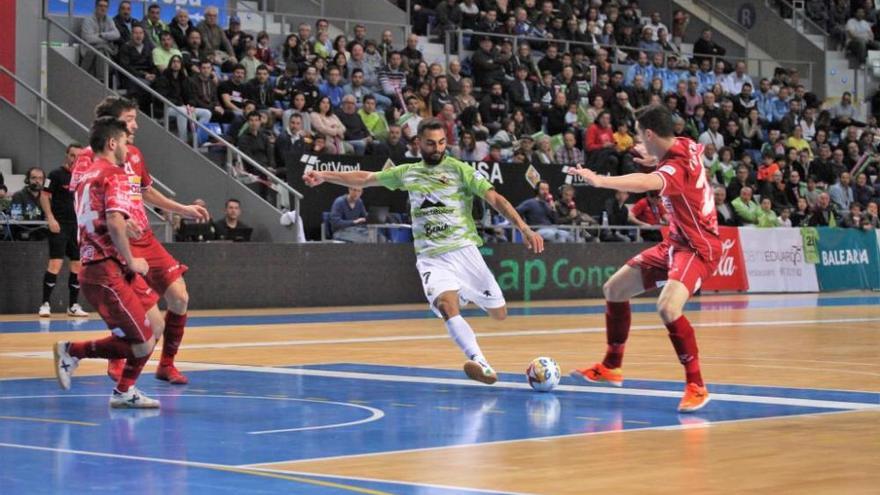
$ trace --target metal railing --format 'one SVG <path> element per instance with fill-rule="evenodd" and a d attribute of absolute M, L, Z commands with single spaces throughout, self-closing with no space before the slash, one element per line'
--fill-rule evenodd
<path fill-rule="evenodd" d="M 31 119 L 35 126 L 45 129 L 45 125 L 47 113 L 44 107 L 47 106 L 67 119 L 75 125 L 81 131 L 88 135 L 89 129 L 76 119 L 60 107 L 38 91 L 30 86 L 5 67 L 0 64 L 0 73 L 8 77 L 21 87 L 40 101 L 40 105 L 35 105 L 36 111 L 35 119 Z M 170 220 L 160 213 L 152 208 L 145 205 L 146 211 L 161 222 L 151 222 L 151 226 L 163 226 L 165 243 L 173 241 L 173 226 Z M 173 198 L 177 194 L 170 188 L 157 179 L 153 178 L 153 184 L 163 191 L 167 195 Z M 13 106 L 16 106 L 1 96 L 0 97 Z M 16 221 L 7 219 L 7 224 L 11 221 Z M 20 225 L 30 225 L 28 224 L 17 223 Z"/>
<path fill-rule="evenodd" d="M 278 178 L 275 174 L 243 152 L 221 136 L 189 115 L 185 115 L 188 125 L 203 132 L 220 145 L 224 145 L 227 151 L 226 171 L 230 176 L 240 180 L 242 176 L 251 181 L 259 180 L 252 175 L 242 171 L 238 165 L 246 163 L 265 177 L 277 194 L 278 201 L 274 207 L 280 211 L 289 204 L 289 197 L 293 195 L 294 209 L 300 213 L 300 201 L 304 196 L 294 189 L 286 182 Z M 51 28 L 55 27 L 69 37 L 79 45 L 94 54 L 102 63 L 104 78 L 102 82 L 110 91 L 117 92 L 111 81 L 110 74 L 111 68 L 128 81 L 142 90 L 165 106 L 166 129 L 170 110 L 176 106 L 148 85 L 130 73 L 104 54 L 92 46 L 70 30 L 53 19 L 46 17 L 47 27 L 47 46 L 51 37 Z M 199 152 L 196 135 L 191 144 L 195 152 Z M 262 196 L 257 195 L 261 200 L 266 201 Z M 299 225 L 294 225 L 293 229 L 298 229 Z"/>
<path fill-rule="evenodd" d="M 653 232 L 659 232 L 665 226 L 613 225 L 587 224 L 573 225 L 558 224 L 560 225 L 536 225 L 528 226 L 535 232 L 545 229 L 554 229 L 570 233 L 571 237 L 568 242 L 615 242 L 601 240 L 603 234 L 613 231 L 621 231 L 632 232 L 630 239 L 634 242 L 644 242 L 642 233 L 646 231 Z M 412 225 L 403 223 L 388 223 L 386 224 L 362 224 L 367 230 L 368 242 L 375 243 L 379 242 L 379 232 L 389 229 L 412 229 Z M 490 231 L 499 231 L 508 232 L 507 242 L 515 242 L 518 238 L 518 229 L 508 223 L 493 225 L 480 224 L 476 225 L 477 230 L 486 233 Z M 333 242 L 332 235 L 326 231 L 326 224 L 321 225 L 321 242 Z"/>
<path fill-rule="evenodd" d="M 531 45 L 552 43 L 560 47 L 560 53 L 567 52 L 574 46 L 588 47 L 592 49 L 603 48 L 609 51 L 609 60 L 618 64 L 622 64 L 615 56 L 617 51 L 630 52 L 646 51 L 637 47 L 566 40 L 552 39 L 457 29 L 445 32 L 446 60 L 447 67 L 451 57 L 452 39 L 456 40 L 459 49 L 464 46 L 464 36 L 487 36 L 495 39 L 502 38 L 511 40 L 513 47 L 513 54 L 517 53 L 519 43 L 525 41 Z M 658 51 L 664 55 L 664 64 L 666 58 L 671 55 L 679 56 L 684 55 L 690 59 L 697 58 L 701 59 L 706 58 L 711 59 L 713 67 L 716 61 L 734 62 L 741 61 L 748 63 L 756 63 L 758 67 L 757 74 L 752 71 L 746 72 L 751 76 L 760 78 L 767 74 L 772 75 L 776 68 L 782 66 L 790 68 L 797 68 L 801 74 L 807 74 L 811 85 L 814 80 L 813 78 L 815 63 L 811 61 L 750 57 L 741 57 L 726 55 L 691 54 L 682 52 L 664 51 Z M 769 64 L 771 68 L 765 72 L 765 64 Z M 647 87 L 651 81 L 645 81 Z M 807 70 L 801 70 L 802 66 Z M 632 64 L 624 64 L 628 66 Z"/>

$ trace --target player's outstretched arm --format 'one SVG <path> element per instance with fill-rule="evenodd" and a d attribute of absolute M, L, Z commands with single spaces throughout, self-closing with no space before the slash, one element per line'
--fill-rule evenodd
<path fill-rule="evenodd" d="M 571 175 L 577 175 L 583 178 L 586 183 L 595 187 L 624 191 L 634 193 L 642 193 L 650 191 L 657 191 L 662 189 L 664 184 L 662 179 L 657 174 L 635 173 L 619 176 L 603 176 L 590 169 L 583 168 L 579 163 L 576 169 L 569 168 L 568 173 Z"/>
<path fill-rule="evenodd" d="M 118 211 L 107 211 L 107 225 L 109 234 L 116 249 L 126 262 L 131 270 L 142 275 L 146 274 L 149 268 L 146 262 L 143 258 L 134 258 L 130 248 L 127 232 L 127 217 Z"/>
<path fill-rule="evenodd" d="M 536 253 L 541 253 L 544 249 L 544 241 L 542 237 L 536 233 L 527 225 L 513 206 L 505 197 L 491 189 L 485 194 L 484 198 L 493 208 L 501 214 L 522 233 L 524 242 L 528 245 L 530 249 Z"/>
<path fill-rule="evenodd" d="M 144 200 L 149 204 L 164 211 L 170 211 L 181 215 L 186 218 L 193 219 L 200 221 L 205 221 L 209 220 L 210 216 L 208 212 L 204 207 L 197 205 L 184 205 L 172 199 L 167 197 L 153 187 L 149 187 L 144 191 L 143 196 Z"/>
<path fill-rule="evenodd" d="M 310 187 L 315 187 L 325 182 L 348 187 L 362 188 L 379 186 L 380 184 L 376 177 L 376 173 L 363 171 L 338 172 L 309 170 L 303 175 L 303 181 Z"/>

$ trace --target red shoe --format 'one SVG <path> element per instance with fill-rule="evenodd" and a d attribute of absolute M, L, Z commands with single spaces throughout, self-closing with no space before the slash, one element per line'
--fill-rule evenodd
<path fill-rule="evenodd" d="M 678 412 L 685 413 L 689 413 L 697 411 L 707 405 L 710 401 L 710 396 L 706 387 L 697 385 L 696 383 L 688 383 L 686 386 L 684 395 L 678 407 Z"/>
<path fill-rule="evenodd" d="M 125 359 L 112 359 L 108 361 L 107 374 L 114 382 L 118 382 L 121 378 L 124 369 L 125 363 Z"/>
<path fill-rule="evenodd" d="M 157 369 L 155 375 L 156 379 L 166 381 L 171 384 L 180 385 L 184 385 L 188 383 L 188 378 L 184 375 L 172 364 L 170 365 L 160 365 Z"/>
<path fill-rule="evenodd" d="M 571 377 L 591 383 L 606 384 L 617 387 L 621 387 L 623 383 L 623 377 L 621 368 L 612 369 L 608 368 L 601 363 L 597 363 L 589 368 L 573 370 L 570 374 Z"/>

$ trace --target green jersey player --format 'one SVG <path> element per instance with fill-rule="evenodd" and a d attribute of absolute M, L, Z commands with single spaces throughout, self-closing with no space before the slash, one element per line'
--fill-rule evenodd
<path fill-rule="evenodd" d="M 466 355 L 465 372 L 471 379 L 492 385 L 498 377 L 479 348 L 472 328 L 460 315 L 460 302 L 473 302 L 485 310 L 493 319 L 502 320 L 507 316 L 505 299 L 494 277 L 477 249 L 482 243 L 472 216 L 473 197 L 480 197 L 503 215 L 521 232 L 525 244 L 537 254 L 543 251 L 543 239 L 528 227 L 510 203 L 496 191 L 488 180 L 462 161 L 446 156 L 446 138 L 443 124 L 435 119 L 427 119 L 419 125 L 418 133 L 423 161 L 402 165 L 379 172 L 322 172 L 310 170 L 302 178 L 311 188 L 324 182 L 359 188 L 377 186 L 408 191 L 418 269 L 426 297 L 435 313 L 444 320 L 450 336 Z"/>

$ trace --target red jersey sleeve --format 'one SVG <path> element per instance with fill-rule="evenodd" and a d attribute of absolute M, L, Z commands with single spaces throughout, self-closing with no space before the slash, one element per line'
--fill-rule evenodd
<path fill-rule="evenodd" d="M 141 178 L 141 191 L 144 191 L 152 186 L 152 179 L 142 153 L 136 146 L 130 146 L 130 151 L 131 155 L 130 160 L 137 173 Z"/>
<path fill-rule="evenodd" d="M 104 208 L 106 212 L 115 211 L 122 213 L 127 218 L 131 216 L 131 210 L 132 206 L 130 198 L 131 190 L 131 186 L 126 175 L 119 173 L 115 173 L 107 176 L 104 181 L 104 188 L 105 192 L 104 203 Z"/>
<path fill-rule="evenodd" d="M 651 173 L 658 175 L 663 181 L 663 186 L 660 192 L 661 195 L 668 196 L 681 195 L 687 185 L 686 168 L 679 166 L 674 162 L 668 161 L 660 165 L 657 170 Z"/>

